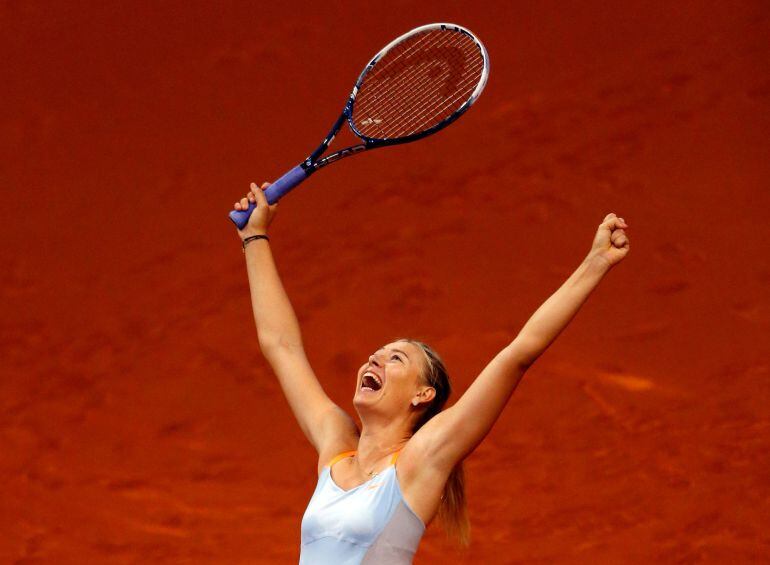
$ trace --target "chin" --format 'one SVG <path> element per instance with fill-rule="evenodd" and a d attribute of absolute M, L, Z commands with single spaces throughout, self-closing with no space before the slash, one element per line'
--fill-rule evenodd
<path fill-rule="evenodd" d="M 376 403 L 376 401 L 380 399 L 381 395 L 379 391 L 375 392 L 370 392 L 359 389 L 354 396 L 353 401 L 354 405 L 370 405 Z"/>

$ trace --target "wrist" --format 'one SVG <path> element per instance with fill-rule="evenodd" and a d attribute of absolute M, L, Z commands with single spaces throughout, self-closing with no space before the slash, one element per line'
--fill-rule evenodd
<path fill-rule="evenodd" d="M 258 241 L 269 241 L 269 237 L 265 234 L 256 234 L 245 237 L 242 241 L 242 247 L 243 253 L 246 253 L 246 248 Z"/>
<path fill-rule="evenodd" d="M 583 263 L 588 270 L 603 276 L 605 274 L 610 270 L 612 266 L 608 260 L 597 254 L 590 254 L 584 259 Z"/>
<path fill-rule="evenodd" d="M 260 235 L 263 236 L 267 236 L 267 230 L 253 229 L 246 230 L 242 230 L 238 231 L 240 237 L 241 237 L 242 241 L 249 237 Z"/>

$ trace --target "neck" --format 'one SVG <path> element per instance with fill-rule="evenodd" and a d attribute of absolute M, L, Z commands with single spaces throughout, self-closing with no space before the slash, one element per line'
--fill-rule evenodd
<path fill-rule="evenodd" d="M 386 456 L 402 449 L 412 435 L 410 422 L 397 420 L 372 422 L 362 418 L 362 429 L 358 444 L 357 455 L 360 464 L 368 470 Z"/>

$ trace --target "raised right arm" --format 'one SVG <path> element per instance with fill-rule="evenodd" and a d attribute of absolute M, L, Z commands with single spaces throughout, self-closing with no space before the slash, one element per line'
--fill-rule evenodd
<path fill-rule="evenodd" d="M 261 351 L 273 369 L 291 408 L 304 434 L 319 453 L 329 450 L 334 451 L 337 445 L 347 445 L 357 433 L 357 428 L 351 418 L 329 398 L 323 390 L 309 363 L 304 350 L 299 323 L 281 281 L 267 239 L 257 239 L 247 244 L 245 254 L 252 306 Z M 247 199 L 257 204 L 247 226 L 239 232 L 242 239 L 252 235 L 265 234 L 275 212 L 277 205 L 268 206 L 263 191 L 270 184 L 264 183 L 261 190 L 254 183 Z M 248 203 L 244 197 L 234 208 L 239 209 L 247 207 Z"/>

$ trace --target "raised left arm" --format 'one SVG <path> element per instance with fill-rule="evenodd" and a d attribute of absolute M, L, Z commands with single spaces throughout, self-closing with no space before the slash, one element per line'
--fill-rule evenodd
<path fill-rule="evenodd" d="M 624 221 L 610 213 L 599 227 L 591 251 L 583 262 L 558 290 L 541 305 L 525 325 L 515 339 L 492 360 L 455 404 L 432 418 L 416 433 L 424 435 L 421 442 L 430 452 L 429 460 L 443 469 L 449 469 L 473 451 L 489 432 L 526 371 L 549 346 L 569 323 L 594 289 L 614 264 L 622 260 L 629 250 L 629 242 L 624 230 L 627 226 Z"/>

